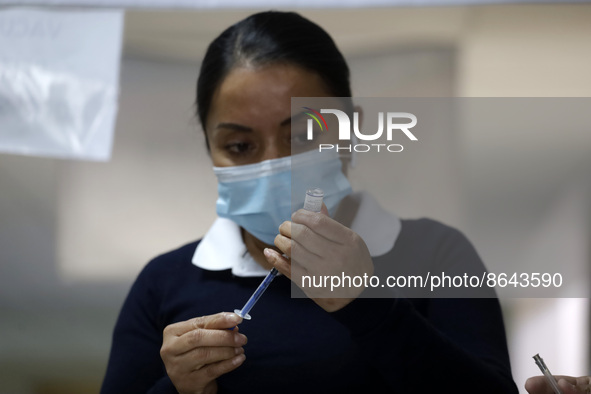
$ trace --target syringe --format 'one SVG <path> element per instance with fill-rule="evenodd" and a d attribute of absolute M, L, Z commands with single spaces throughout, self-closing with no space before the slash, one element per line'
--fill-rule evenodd
<path fill-rule="evenodd" d="M 273 280 L 279 273 L 276 268 L 272 268 L 272 269 L 267 275 L 249 299 L 241 310 L 239 309 L 235 309 L 234 312 L 241 317 L 247 320 L 251 319 L 249 312 L 259 299 Z"/>
<path fill-rule="evenodd" d="M 249 320 L 251 319 L 249 312 L 260 298 L 273 280 L 279 273 L 277 269 L 273 268 L 267 275 L 246 303 L 242 309 L 235 309 L 234 312 L 244 319 Z M 324 192 L 318 188 L 315 188 L 307 190 L 304 205 L 304 209 L 314 212 L 320 212 L 322 207 Z"/>
<path fill-rule="evenodd" d="M 539 355 L 540 354 L 536 354 L 533 358 L 540 369 L 546 378 L 548 382 L 552 388 L 555 394 L 562 394 L 562 392 L 558 386 L 558 384 L 556 380 L 552 374 L 550 372 L 543 360 Z"/>

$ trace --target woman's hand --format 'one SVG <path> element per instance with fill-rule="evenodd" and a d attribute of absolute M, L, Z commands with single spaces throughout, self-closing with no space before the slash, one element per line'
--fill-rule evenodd
<path fill-rule="evenodd" d="M 350 229 L 329 217 L 327 207 L 323 204 L 321 214 L 301 209 L 292 215 L 292 221 L 285 221 L 279 228 L 280 233 L 275 239 L 275 244 L 289 259 L 272 249 L 265 249 L 264 253 L 268 262 L 293 281 L 312 299 L 320 306 L 328 312 L 339 310 L 359 296 L 365 287 L 352 286 L 344 281 L 339 280 L 341 286 L 332 286 L 337 285 L 336 277 L 348 276 L 352 278 L 356 276 L 367 277 L 372 275 L 374 269 L 372 260 L 367 247 L 362 238 Z M 327 283 L 321 287 L 310 286 L 308 278 L 302 283 L 303 276 L 316 277 L 316 284 L 320 278 L 329 278 Z"/>
<path fill-rule="evenodd" d="M 558 385 L 563 394 L 570 394 L 591 393 L 591 377 L 587 376 L 579 377 L 577 378 L 569 376 L 554 376 L 558 383 Z M 545 376 L 537 376 L 527 379 L 525 386 L 526 390 L 531 394 L 554 394 L 553 390 L 548 383 Z"/>
<path fill-rule="evenodd" d="M 237 326 L 243 319 L 234 313 L 219 313 L 214 315 L 204 316 L 169 325 L 163 331 L 163 344 L 160 351 L 161 357 L 165 365 L 167 373 L 177 390 L 180 394 L 217 393 L 217 388 L 216 378 L 235 369 L 243 363 L 245 359 L 243 346 L 247 341 L 246 336 L 238 332 Z"/>

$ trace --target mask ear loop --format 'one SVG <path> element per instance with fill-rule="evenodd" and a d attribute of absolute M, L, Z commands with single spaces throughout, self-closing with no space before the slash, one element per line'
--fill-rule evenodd
<path fill-rule="evenodd" d="M 355 168 L 357 163 L 357 153 L 355 149 L 355 147 L 357 144 L 359 140 L 355 132 L 353 123 L 352 125 L 351 123 L 351 148 L 349 164 L 350 168 Z M 359 114 L 355 112 L 353 116 L 356 119 L 358 119 Z"/>
<path fill-rule="evenodd" d="M 343 155 L 339 154 L 339 156 L 343 158 L 343 160 L 346 164 L 346 168 L 355 168 L 357 163 L 357 153 L 355 149 L 354 148 L 356 145 L 358 141 L 358 137 L 353 133 L 352 132 L 351 139 L 351 146 L 350 144 L 351 149 L 348 155 Z"/>
<path fill-rule="evenodd" d="M 352 148 L 350 156 L 350 160 L 349 164 L 351 168 L 355 168 L 357 161 L 357 153 L 355 149 L 354 149 L 357 143 L 358 139 L 355 133 L 353 133 L 351 139 L 352 146 L 350 147 Z"/>
<path fill-rule="evenodd" d="M 356 167 L 357 161 L 357 153 L 354 148 L 358 140 L 357 136 L 353 134 L 351 137 L 351 143 L 350 148 L 351 148 L 350 152 L 344 153 L 338 153 L 343 165 L 342 169 L 345 176 L 348 176 L 348 170 Z"/>

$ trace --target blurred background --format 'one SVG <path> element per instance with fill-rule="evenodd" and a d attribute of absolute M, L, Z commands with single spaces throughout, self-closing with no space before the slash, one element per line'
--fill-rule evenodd
<path fill-rule="evenodd" d="M 209 42 L 231 24 L 260 9 L 154 10 L 128 9 L 125 14 L 119 102 L 112 156 L 107 163 L 0 154 L 0 394 L 97 393 L 106 367 L 112 329 L 125 296 L 137 273 L 152 257 L 203 236 L 215 218 L 216 185 L 201 130 L 194 116 L 195 83 L 201 59 Z M 350 63 L 354 95 L 369 97 L 586 97 L 591 95 L 591 4 L 504 4 L 496 5 L 330 9 L 297 9 L 330 32 Z M 518 150 L 496 145 L 493 137 L 462 130 L 446 138 L 447 165 L 436 171 L 418 166 L 412 171 L 392 170 L 403 191 L 393 210 L 404 218 L 429 216 L 461 229 L 475 245 L 485 262 L 547 259 L 580 267 L 583 285 L 588 291 L 591 231 L 591 130 L 578 130 L 576 135 L 565 130 L 530 136 Z M 539 351 L 554 374 L 589 375 L 589 299 L 503 299 L 514 377 L 521 391 L 526 378 L 539 373 L 531 357 Z M 428 193 L 428 185 L 436 185 L 439 193 Z M 500 154 L 490 154 L 493 146 Z"/>

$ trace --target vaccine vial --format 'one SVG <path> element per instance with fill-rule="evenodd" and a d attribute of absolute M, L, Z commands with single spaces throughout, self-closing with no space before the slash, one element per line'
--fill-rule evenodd
<path fill-rule="evenodd" d="M 304 203 L 304 209 L 314 212 L 320 212 L 322 207 L 323 200 L 324 194 L 322 189 L 318 188 L 313 188 L 308 190 L 307 190 Z"/>

